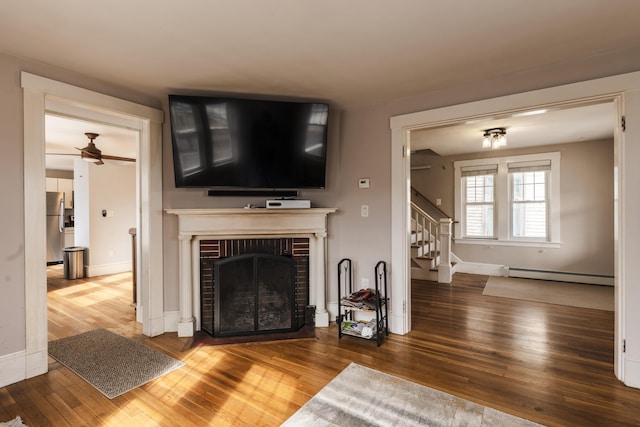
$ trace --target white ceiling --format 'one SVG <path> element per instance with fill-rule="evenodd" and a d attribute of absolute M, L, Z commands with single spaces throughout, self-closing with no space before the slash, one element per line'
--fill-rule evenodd
<path fill-rule="evenodd" d="M 488 80 L 519 79 L 524 75 L 527 88 L 545 84 L 531 77 L 556 69 L 572 71 L 556 80 L 640 70 L 640 50 L 640 0 L 482 0 L 308 0 L 186 0 L 111 0 L 105 3 L 80 0 L 24 0 L 0 2 L 0 52 L 51 66 L 79 76 L 89 76 L 98 86 L 102 82 L 148 99 L 159 107 L 169 93 L 216 92 L 293 97 L 325 101 L 339 108 L 379 105 L 406 97 L 480 85 Z M 108 147 L 108 131 L 97 132 L 105 134 L 95 142 L 107 154 L 126 155 Z M 517 132 L 515 123 L 509 137 L 515 144 Z M 82 136 L 87 129 L 83 127 L 72 132 Z M 593 67 L 581 74 L 585 62 Z M 52 68 L 51 77 L 61 73 Z"/>
<path fill-rule="evenodd" d="M 615 112 L 613 103 L 608 102 L 563 109 L 549 110 L 540 114 L 522 116 L 518 113 L 499 118 L 493 117 L 478 118 L 468 122 L 450 126 L 411 131 L 411 151 L 429 149 L 442 156 L 449 156 L 484 151 L 481 147 L 482 138 L 485 130 L 499 127 L 506 128 L 508 145 L 510 149 L 595 140 L 613 139 Z"/>
<path fill-rule="evenodd" d="M 217 91 L 299 97 L 325 100 L 339 106 L 369 105 L 418 94 L 562 64 L 578 64 L 583 60 L 611 52 L 620 52 L 621 63 L 635 59 L 623 56 L 625 49 L 640 46 L 640 0 L 482 0 L 306 0 L 135 0 L 112 0 L 105 2 L 74 0 L 21 0 L 2 2 L 0 17 L 0 51 L 14 56 L 30 58 L 144 94 L 158 97 L 175 90 Z"/>
<path fill-rule="evenodd" d="M 63 170 L 72 171 L 74 159 L 79 158 L 80 152 L 77 148 L 84 148 L 90 141 L 84 133 L 88 132 L 96 133 L 100 135 L 93 141 L 103 154 L 134 158 L 137 158 L 138 131 L 92 122 L 87 122 L 75 119 L 51 115 L 47 114 L 45 118 L 45 135 L 46 169 Z M 105 163 L 124 165 L 133 165 L 133 163 L 127 163 L 104 160 Z"/>

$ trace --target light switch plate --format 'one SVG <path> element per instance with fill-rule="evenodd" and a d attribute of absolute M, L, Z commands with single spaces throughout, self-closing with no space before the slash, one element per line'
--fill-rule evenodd
<path fill-rule="evenodd" d="M 369 188 L 370 186 L 370 179 L 368 178 L 360 178 L 358 181 L 358 185 L 360 189 Z"/>

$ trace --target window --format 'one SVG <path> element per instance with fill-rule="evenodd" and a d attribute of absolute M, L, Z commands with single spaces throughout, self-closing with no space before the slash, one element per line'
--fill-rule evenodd
<path fill-rule="evenodd" d="M 463 178 L 464 209 L 466 221 L 464 236 L 483 238 L 494 237 L 494 230 L 495 210 L 494 206 L 495 196 L 495 190 L 494 179 L 497 169 L 497 165 L 489 165 L 486 167 L 475 167 L 463 168 L 462 174 Z"/>
<path fill-rule="evenodd" d="M 455 235 L 456 243 L 481 243 L 490 240 L 495 244 L 530 245 L 559 244 L 560 235 L 559 212 L 559 179 L 560 153 L 541 153 L 541 154 L 461 161 L 454 162 L 456 185 L 456 219 L 459 223 L 455 225 L 456 229 Z"/>
<path fill-rule="evenodd" d="M 511 213 L 511 237 L 515 239 L 536 239 L 547 240 L 548 232 L 548 175 L 551 165 L 551 161 L 537 161 L 539 162 L 508 163 L 508 167 L 511 191 L 510 209 Z"/>

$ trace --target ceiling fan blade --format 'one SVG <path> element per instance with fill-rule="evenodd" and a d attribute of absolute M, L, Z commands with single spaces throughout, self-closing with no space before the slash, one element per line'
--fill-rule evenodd
<path fill-rule="evenodd" d="M 119 156 L 115 156 L 107 155 L 104 154 L 100 157 L 103 159 L 111 160 L 126 161 L 131 162 L 135 162 L 136 160 L 135 158 L 123 157 Z"/>
<path fill-rule="evenodd" d="M 48 152 L 44 154 L 47 155 L 51 155 L 68 156 L 81 156 L 81 153 L 50 153 Z"/>
<path fill-rule="evenodd" d="M 85 148 L 82 148 L 74 147 L 81 152 L 81 156 L 84 157 L 94 158 L 98 158 L 100 157 L 100 153 L 95 153 L 88 150 L 87 150 L 86 146 Z"/>
<path fill-rule="evenodd" d="M 81 151 L 81 153 L 80 154 L 82 159 L 94 159 L 99 161 L 101 160 L 101 156 L 96 156 L 90 153 L 84 152 L 86 151 Z"/>

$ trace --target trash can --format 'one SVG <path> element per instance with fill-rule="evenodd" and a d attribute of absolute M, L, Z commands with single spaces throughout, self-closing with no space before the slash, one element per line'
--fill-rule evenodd
<path fill-rule="evenodd" d="M 77 246 L 70 247 L 64 248 L 64 256 L 63 260 L 64 266 L 64 275 L 65 279 L 77 279 L 84 278 L 84 258 L 85 248 Z"/>

